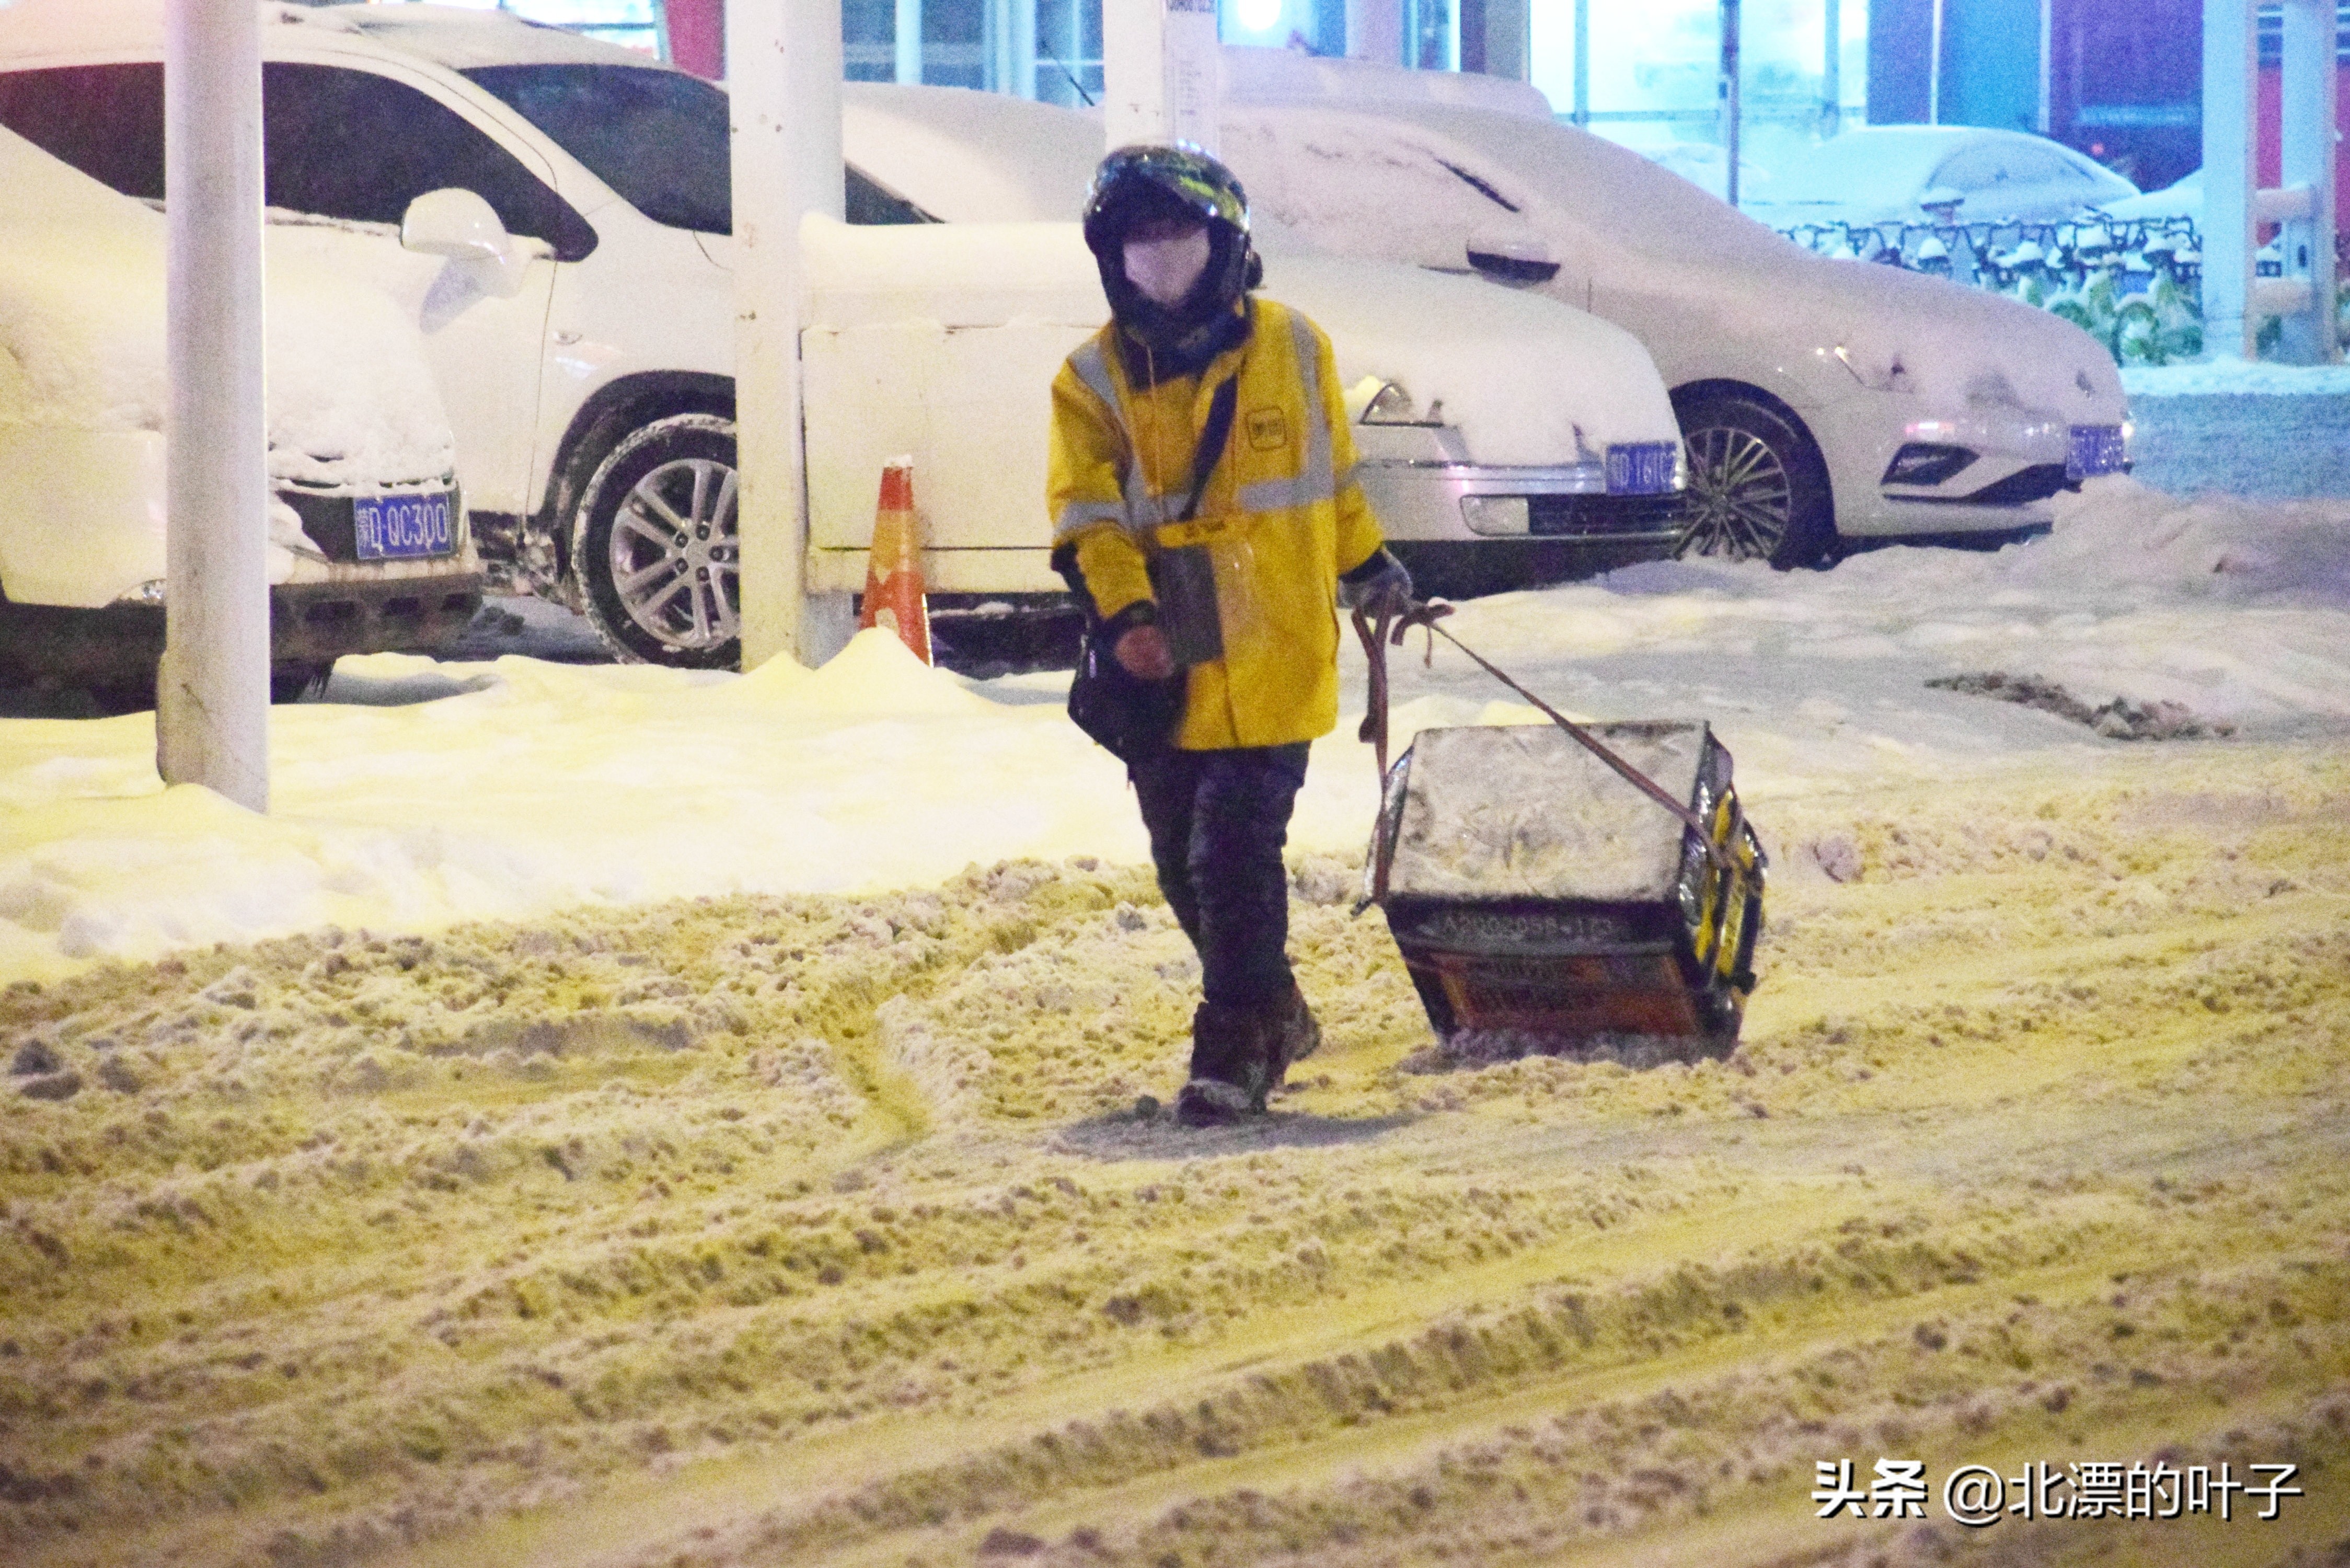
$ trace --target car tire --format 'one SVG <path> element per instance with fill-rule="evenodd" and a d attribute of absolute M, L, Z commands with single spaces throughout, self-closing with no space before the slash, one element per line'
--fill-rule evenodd
<path fill-rule="evenodd" d="M 689 412 L 653 421 L 627 433 L 601 461 L 586 486 L 573 521 L 570 561 L 586 614 L 601 639 L 624 660 L 696 669 L 733 669 L 740 660 L 736 446 L 733 422 L 719 415 Z"/>
<path fill-rule="evenodd" d="M 1705 392 L 1674 401 L 1689 459 L 1690 533 L 1679 554 L 1739 560 L 1762 558 L 1779 570 L 1833 564 L 1839 552 L 1832 497 L 1825 462 L 1808 432 L 1789 417 L 1758 399 L 1721 392 Z"/>

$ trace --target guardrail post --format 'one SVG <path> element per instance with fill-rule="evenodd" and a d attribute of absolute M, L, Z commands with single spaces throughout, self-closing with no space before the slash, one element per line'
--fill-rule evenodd
<path fill-rule="evenodd" d="M 1742 114 L 1742 80 L 1741 0 L 1720 0 L 1720 81 L 1721 132 L 1725 156 L 1725 201 L 1735 209 L 1740 203 L 1740 162 Z"/>
<path fill-rule="evenodd" d="M 2331 364 L 2342 358 L 2335 317 L 2337 210 L 2335 118 L 2338 31 L 2335 0 L 2283 0 L 2281 85 L 2281 168 L 2279 208 L 2284 304 L 2298 285 L 2302 307 L 2282 311 L 2279 358 L 2293 364 Z"/>
<path fill-rule="evenodd" d="M 267 809 L 270 632 L 266 553 L 269 490 L 265 391 L 262 130 L 259 13 L 250 0 L 172 0 L 166 15 L 165 78 L 168 337 L 166 646 L 158 675 L 157 763 L 166 784 L 200 784 L 255 812 Z"/>
<path fill-rule="evenodd" d="M 2203 16 L 2203 151 L 2202 298 L 2206 352 L 2211 358 L 2254 358 L 2260 317 L 2250 308 L 2257 247 L 2254 212 L 2258 55 L 2254 0 L 2206 0 Z"/>

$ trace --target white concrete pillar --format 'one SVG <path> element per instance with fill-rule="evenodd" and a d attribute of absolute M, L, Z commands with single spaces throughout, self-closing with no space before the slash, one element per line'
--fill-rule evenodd
<path fill-rule="evenodd" d="M 1404 63 L 1404 0 L 1346 0 L 1347 51 L 1348 57 L 1391 65 Z"/>
<path fill-rule="evenodd" d="M 259 18 L 252 0 L 170 0 L 165 43 L 168 347 L 166 647 L 158 675 L 157 767 L 167 784 L 200 784 L 255 812 L 267 809 L 270 637 L 266 547 L 269 504 L 264 357 L 263 186 Z"/>
<path fill-rule="evenodd" d="M 806 506 L 798 336 L 801 302 L 798 230 L 806 213 L 842 216 L 841 82 L 844 68 L 840 0 L 729 0 L 726 39 L 730 78 L 735 328 L 735 377 L 743 664 L 749 670 L 778 654 L 800 655 L 805 649 Z"/>
<path fill-rule="evenodd" d="M 2256 129 L 2258 59 L 2254 0 L 2206 0 L 2203 17 L 2203 152 L 2202 296 L 2205 347 L 2209 358 L 2253 358 L 2260 317 L 2248 309 L 2255 266 Z"/>
<path fill-rule="evenodd" d="M 923 0 L 895 0 L 894 59 L 894 78 L 899 84 L 918 85 L 922 81 L 923 61 L 922 55 Z"/>
<path fill-rule="evenodd" d="M 1103 0 L 1105 131 L 1108 149 L 1141 142 L 1189 141 L 1211 153 L 1217 151 L 1221 62 L 1213 0 Z"/>
<path fill-rule="evenodd" d="M 1010 77 L 1004 90 L 1023 99 L 1034 100 L 1036 97 L 1036 69 L 1038 55 L 1037 17 L 1037 0 L 1008 0 L 1010 11 L 1008 21 Z"/>
<path fill-rule="evenodd" d="M 2281 69 L 2281 172 L 2278 208 L 2286 299 L 2294 285 L 2303 288 L 2303 306 L 2283 313 L 2278 357 L 2295 364 L 2334 364 L 2342 359 L 2335 312 L 2336 160 L 2337 26 L 2334 0 L 2283 0 Z"/>

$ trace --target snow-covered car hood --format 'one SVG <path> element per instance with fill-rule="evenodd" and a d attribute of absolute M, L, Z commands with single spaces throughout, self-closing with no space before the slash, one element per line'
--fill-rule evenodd
<path fill-rule="evenodd" d="M 1644 348 L 1623 329 L 1536 296 L 1389 263 L 1279 252 L 1268 257 L 1265 294 L 1303 311 L 1330 336 L 1342 384 L 1351 387 L 1367 379 L 1399 383 L 1421 410 L 1441 402 L 1443 424 L 1460 431 L 1472 462 L 1499 465 L 1551 465 L 1589 461 L 1612 442 L 1674 441 L 1678 431 L 1666 391 Z M 857 227 L 812 217 L 803 227 L 806 325 L 837 330 L 923 319 L 951 329 L 1037 322 L 1094 327 L 1109 317 L 1095 261 L 1075 223 L 984 223 Z"/>
<path fill-rule="evenodd" d="M 165 327 L 165 220 L 161 214 L 103 186 L 9 132 L 0 130 L 0 423 L 161 431 L 168 398 Z M 292 258 L 273 255 L 267 266 L 266 384 L 270 475 L 274 481 L 331 488 L 400 484 L 442 478 L 453 471 L 454 438 L 414 330 L 384 295 Z"/>

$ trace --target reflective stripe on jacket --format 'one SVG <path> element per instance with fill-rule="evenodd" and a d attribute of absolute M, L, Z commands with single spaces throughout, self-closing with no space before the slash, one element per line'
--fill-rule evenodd
<path fill-rule="evenodd" d="M 1119 362 L 1113 322 L 1071 354 L 1055 379 L 1048 496 L 1056 547 L 1072 546 L 1097 610 L 1105 619 L 1152 596 L 1145 561 L 1155 551 L 1204 544 L 1212 559 L 1224 657 L 1191 667 L 1177 743 L 1184 751 L 1272 746 L 1315 739 L 1336 723 L 1336 579 L 1381 547 L 1381 535 L 1354 474 L 1356 456 L 1328 339 L 1306 317 L 1269 300 L 1251 299 L 1252 329 L 1244 342 L 1215 358 L 1202 373 L 1139 389 Z M 1191 523 L 1177 522 L 1191 485 L 1194 446 L 1217 387 L 1238 372 L 1232 428 Z"/>

